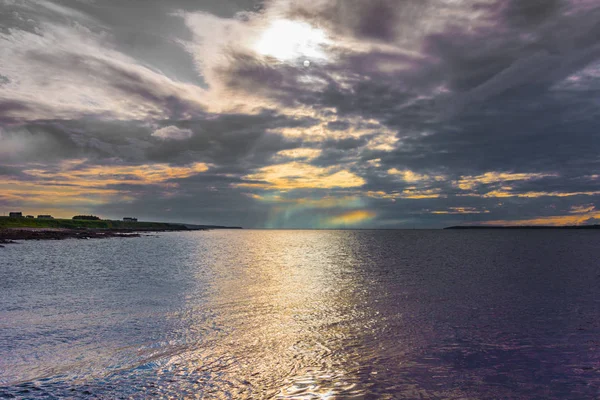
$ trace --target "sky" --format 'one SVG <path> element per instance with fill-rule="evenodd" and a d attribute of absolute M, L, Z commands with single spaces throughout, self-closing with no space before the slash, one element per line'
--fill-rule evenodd
<path fill-rule="evenodd" d="M 451 225 L 600 224 L 600 2 L 591 0 L 0 0 L 0 210 L 69 217 L 78 214 L 92 214 L 107 218 L 137 217 L 142 220 L 243 226 L 247 228 L 440 228 Z"/>

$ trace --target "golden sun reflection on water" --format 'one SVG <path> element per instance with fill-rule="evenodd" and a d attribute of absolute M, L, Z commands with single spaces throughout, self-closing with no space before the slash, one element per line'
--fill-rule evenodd
<path fill-rule="evenodd" d="M 212 261 L 213 281 L 219 283 L 211 288 L 208 303 L 214 315 L 213 323 L 217 330 L 191 351 L 173 358 L 170 363 L 177 366 L 183 362 L 211 376 L 212 384 L 217 380 L 237 388 L 240 397 L 289 399 L 335 398 L 342 395 L 346 398 L 359 398 L 365 394 L 351 366 L 360 367 L 357 360 L 353 362 L 352 355 L 360 346 L 353 334 L 362 321 L 369 318 L 360 300 L 351 266 L 355 263 L 352 244 L 336 235 L 327 235 L 327 241 L 317 232 L 279 232 L 262 232 L 259 239 L 248 237 L 252 241 L 230 249 Z M 195 316 L 206 314 L 206 305 L 197 304 L 198 312 L 189 314 L 187 323 L 199 330 L 204 328 L 206 320 L 194 321 Z M 199 271 L 204 277 L 207 271 Z"/>

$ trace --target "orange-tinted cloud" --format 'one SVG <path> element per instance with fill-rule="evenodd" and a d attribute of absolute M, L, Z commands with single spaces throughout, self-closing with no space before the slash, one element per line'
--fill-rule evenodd
<path fill-rule="evenodd" d="M 98 166 L 84 166 L 85 160 L 62 163 L 58 170 L 38 169 L 29 169 L 22 171 L 27 175 L 41 179 L 47 184 L 70 184 L 85 187 L 100 187 L 119 184 L 140 185 L 162 184 L 170 180 L 187 178 L 209 170 L 209 165 L 202 163 L 196 163 L 182 167 L 173 167 L 167 164 L 148 164 L 132 166 L 112 166 L 108 165 Z"/>
<path fill-rule="evenodd" d="M 366 210 L 355 210 L 357 211 L 352 211 L 330 218 L 326 220 L 325 225 L 328 226 L 338 227 L 341 226 L 354 226 L 368 221 L 376 217 L 376 213 Z"/>
<path fill-rule="evenodd" d="M 368 197 L 382 199 L 389 199 L 393 200 L 400 199 L 432 199 L 445 197 L 447 196 L 442 193 L 441 189 L 426 189 L 408 188 L 400 192 L 396 192 L 388 193 L 384 191 L 370 191 L 366 193 Z"/>
<path fill-rule="evenodd" d="M 586 214 L 590 213 L 595 210 L 595 206 L 592 204 L 587 204 L 589 205 L 572 206 L 569 212 L 572 214 Z"/>
<path fill-rule="evenodd" d="M 591 219 L 600 219 L 600 212 L 584 214 L 541 217 L 532 219 L 514 220 L 513 221 L 499 220 L 482 222 L 481 225 L 492 226 L 555 226 L 578 225 L 583 225 Z"/>
<path fill-rule="evenodd" d="M 366 183 L 364 179 L 346 170 L 339 170 L 336 168 L 323 168 L 297 162 L 291 162 L 285 164 L 273 165 L 260 169 L 257 173 L 251 174 L 244 177 L 244 179 L 250 182 L 238 185 L 236 186 L 281 190 L 288 190 L 308 188 L 320 189 L 335 188 L 351 188 L 363 186 Z"/>
<path fill-rule="evenodd" d="M 33 207 L 37 210 L 41 207 L 72 207 L 76 212 L 85 210 L 90 207 L 113 202 L 129 202 L 134 200 L 135 196 L 133 189 L 118 189 L 113 186 L 120 185 L 141 186 L 155 185 L 163 189 L 172 189 L 176 184 L 172 180 L 187 178 L 208 170 L 208 164 L 197 163 L 186 166 L 174 167 L 167 164 L 148 164 L 132 166 L 89 166 L 85 165 L 86 160 L 70 160 L 53 167 L 46 167 L 38 165 L 34 168 L 27 169 L 22 172 L 28 179 L 17 179 L 8 177 L 0 178 L 0 200 L 8 204 Z"/>
<path fill-rule="evenodd" d="M 425 181 L 432 181 L 430 180 L 439 181 L 443 181 L 447 178 L 442 175 L 432 175 L 422 174 L 416 173 L 410 170 L 399 170 L 395 168 L 391 168 L 386 172 L 390 175 L 394 175 L 400 177 L 404 181 L 410 183 L 415 183 Z"/>
<path fill-rule="evenodd" d="M 511 197 L 526 198 L 555 197 L 568 197 L 584 195 L 585 196 L 591 196 L 600 194 L 600 191 L 580 192 L 527 192 L 519 193 L 502 190 L 496 190 L 487 193 L 483 195 L 478 195 L 472 194 L 466 196 L 471 196 L 489 198 L 507 198 Z"/>
<path fill-rule="evenodd" d="M 486 209 L 480 210 L 476 208 L 472 207 L 451 207 L 446 210 L 436 211 L 431 211 L 431 214 L 442 215 L 451 215 L 472 214 L 486 214 L 491 212 Z"/>
<path fill-rule="evenodd" d="M 479 185 L 519 181 L 527 181 L 557 176 L 553 174 L 531 173 L 512 173 L 492 172 L 488 172 L 478 176 L 462 176 L 459 180 L 455 182 L 455 186 L 463 190 L 471 190 Z"/>
<path fill-rule="evenodd" d="M 283 150 L 278 152 L 275 158 L 290 159 L 300 159 L 311 160 L 321 155 L 321 149 L 303 148 L 295 148 L 297 149 Z"/>

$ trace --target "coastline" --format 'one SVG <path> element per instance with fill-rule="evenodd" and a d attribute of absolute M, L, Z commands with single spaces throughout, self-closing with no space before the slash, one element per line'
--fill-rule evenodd
<path fill-rule="evenodd" d="M 536 230 L 554 230 L 558 229 L 567 230 L 591 230 L 600 229 L 600 225 L 565 225 L 559 226 L 537 225 L 531 225 L 497 226 L 489 225 L 491 226 L 479 225 L 465 225 L 463 226 L 452 226 L 444 228 L 444 230 L 517 230 L 521 229 Z"/>
<path fill-rule="evenodd" d="M 55 240 L 76 239 L 85 240 L 89 239 L 124 238 L 133 238 L 140 237 L 141 233 L 160 232 L 189 231 L 189 229 L 141 229 L 137 230 L 131 229 L 80 229 L 58 228 L 37 228 L 20 227 L 16 228 L 0 228 L 0 247 L 9 244 L 18 244 L 17 241 L 36 240 Z"/>
<path fill-rule="evenodd" d="M 117 237 L 124 238 L 140 237 L 141 233 L 160 232 L 195 231 L 203 231 L 215 229 L 243 229 L 239 227 L 233 227 L 206 225 L 194 225 L 178 223 L 118 221 L 110 220 L 78 220 L 56 219 L 45 220 L 5 217 L 0 217 L 0 247 L 4 247 L 4 245 L 18 243 L 15 241 L 36 240 L 92 239 L 100 239 Z"/>
<path fill-rule="evenodd" d="M 109 229 L 105 230 L 76 229 L 54 228 L 6 228 L 0 230 L 0 247 L 5 247 L 2 245 L 13 244 L 17 244 L 17 241 L 34 240 L 53 240 L 76 239 L 99 239 L 117 237 L 127 238 L 140 237 L 139 233 L 131 231 L 127 232 Z"/>

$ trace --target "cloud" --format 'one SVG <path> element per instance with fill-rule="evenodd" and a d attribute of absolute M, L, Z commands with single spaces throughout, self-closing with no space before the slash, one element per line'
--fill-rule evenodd
<path fill-rule="evenodd" d="M 138 188 L 146 189 L 152 186 L 154 191 L 159 193 L 163 190 L 172 190 L 178 188 L 178 181 L 209 171 L 210 165 L 196 163 L 185 166 L 172 166 L 165 164 L 127 165 L 94 165 L 85 160 L 69 160 L 52 166 L 44 165 L 31 165 L 23 167 L 18 175 L 0 175 L 0 202 L 21 206 L 58 205 L 66 207 L 70 205 L 76 210 L 113 202 L 131 202 L 135 199 Z"/>
<path fill-rule="evenodd" d="M 432 180 L 441 181 L 445 180 L 445 177 L 440 175 L 438 176 L 432 176 L 425 174 L 420 174 L 409 170 L 405 170 L 401 171 L 395 168 L 390 169 L 386 172 L 390 175 L 398 176 L 404 181 L 409 183 L 413 183 Z"/>
<path fill-rule="evenodd" d="M 90 116 L 115 119 L 147 119 L 188 116 L 203 109 L 202 98 L 204 91 L 196 86 L 174 81 L 142 65 L 132 58 L 113 49 L 110 34 L 77 23 L 65 24 L 51 22 L 38 14 L 33 32 L 15 28 L 0 33 L 3 44 L 0 48 L 0 71 L 7 81 L 0 92 L 0 104 L 11 102 L 14 106 L 0 108 L 0 118 L 7 120 L 68 119 Z"/>
<path fill-rule="evenodd" d="M 575 206 L 577 205 L 571 206 L 571 208 L 570 213 L 577 214 L 586 214 L 591 212 L 595 210 L 595 205 L 591 204 L 587 204 L 589 205 L 581 205 Z"/>
<path fill-rule="evenodd" d="M 136 165 L 85 165 L 86 160 L 63 161 L 55 170 L 37 169 L 23 169 L 24 174 L 38 179 L 49 184 L 67 184 L 80 186 L 101 187 L 120 184 L 138 185 L 150 185 L 161 184 L 178 179 L 183 179 L 208 170 L 209 166 L 203 163 L 195 163 L 191 165 L 181 167 L 164 164 Z"/>
<path fill-rule="evenodd" d="M 193 136 L 193 132 L 188 129 L 181 129 L 175 126 L 168 126 L 158 129 L 153 132 L 152 136 L 164 140 L 185 140 L 190 138 Z"/>
<path fill-rule="evenodd" d="M 375 218 L 361 217 L 370 226 L 413 225 L 440 227 L 468 217 L 468 221 L 577 221 L 592 218 L 598 197 L 598 178 L 600 142 L 595 135 L 600 118 L 597 95 L 600 88 L 600 6 L 595 1 L 571 0 L 479 0 L 447 1 L 271 0 L 254 9 L 251 3 L 179 0 L 172 2 L 150 1 L 143 9 L 108 0 L 100 7 L 93 3 L 48 1 L 41 2 L 0 0 L 8 12 L 0 16 L 0 170 L 7 171 L 3 201 L 23 201 L 25 192 L 40 200 L 43 192 L 68 186 L 79 203 L 85 196 L 80 187 L 93 188 L 93 206 L 99 211 L 121 215 L 138 209 L 151 216 L 153 211 L 184 219 L 188 216 L 237 218 L 253 226 L 324 226 L 333 218 L 361 221 L 359 212 L 378 212 Z M 161 195 L 147 204 L 148 193 L 159 188 Z M 65 164 L 87 159 L 68 170 Z M 201 197 L 202 211 L 194 205 Z"/>
<path fill-rule="evenodd" d="M 401 191 L 386 192 L 384 191 L 370 191 L 365 194 L 369 197 L 380 199 L 388 199 L 392 200 L 401 199 L 436 199 L 440 198 L 447 197 L 441 189 L 419 189 L 414 187 L 410 187 Z"/>
<path fill-rule="evenodd" d="M 500 183 L 501 184 L 520 181 L 527 181 L 557 176 L 554 174 L 532 173 L 512 173 L 488 172 L 478 176 L 463 176 L 456 182 L 456 186 L 463 190 L 471 190 L 480 185 L 487 185 Z"/>
<path fill-rule="evenodd" d="M 275 157 L 279 159 L 289 159 L 294 160 L 299 159 L 312 160 L 320 156 L 323 150 L 311 148 L 294 148 L 296 149 L 283 150 L 278 152 Z"/>
<path fill-rule="evenodd" d="M 336 168 L 321 168 L 310 165 L 297 162 L 291 162 L 286 164 L 274 165 L 262 168 L 256 173 L 245 176 L 246 183 L 238 185 L 244 187 L 252 187 L 268 189 L 285 190 L 312 188 L 316 189 L 339 188 L 351 188 L 364 186 L 365 180 L 349 171 Z"/>
<path fill-rule="evenodd" d="M 72 155 L 69 149 L 65 149 L 61 140 L 45 132 L 38 132 L 30 130 L 24 127 L 18 127 L 14 128 L 8 127 L 4 128 L 0 126 L 0 159 L 2 163 L 19 162 L 27 160 L 42 161 L 56 157 L 63 157 Z"/>
<path fill-rule="evenodd" d="M 476 214 L 487 214 L 491 212 L 486 209 L 481 210 L 474 207 L 450 207 L 446 210 L 437 210 L 431 211 L 431 214 L 440 215 L 455 215 Z"/>

